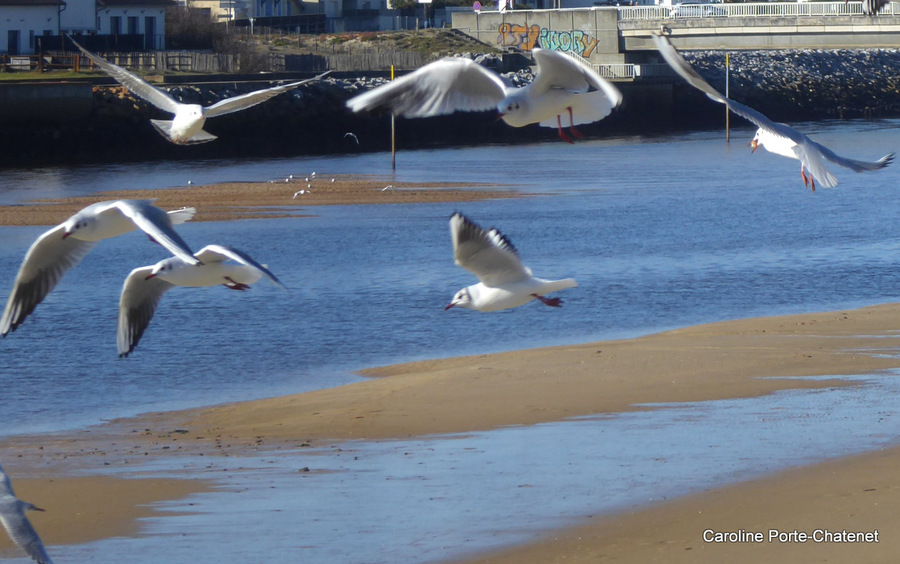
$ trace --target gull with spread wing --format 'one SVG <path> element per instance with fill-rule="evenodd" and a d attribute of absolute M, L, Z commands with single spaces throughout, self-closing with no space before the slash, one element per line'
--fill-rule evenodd
<path fill-rule="evenodd" d="M 575 279 L 547 280 L 534 277 L 530 269 L 523 265 L 515 248 L 509 240 L 496 229 L 485 230 L 459 213 L 455 213 L 449 218 L 455 263 L 476 275 L 481 282 L 459 290 L 445 310 L 456 306 L 486 312 L 514 308 L 535 299 L 551 307 L 561 307 L 562 300 L 558 298 L 545 298 L 546 294 L 577 286 Z"/>
<path fill-rule="evenodd" d="M 70 37 L 78 49 L 102 70 L 139 98 L 166 112 L 174 114 L 173 120 L 149 120 L 159 133 L 174 144 L 184 145 L 204 143 L 215 140 L 217 137 L 203 130 L 206 119 L 244 110 L 307 83 L 318 80 L 327 75 L 330 71 L 318 75 L 312 78 L 224 99 L 207 107 L 196 104 L 187 104 L 179 102 L 164 91 L 150 84 L 134 74 L 86 50 Z"/>
<path fill-rule="evenodd" d="M 537 48 L 532 50 L 537 69 L 533 82 L 521 88 L 509 87 L 500 76 L 467 58 L 449 57 L 433 62 L 409 74 L 350 99 L 346 105 L 354 112 L 387 108 L 396 115 L 411 118 L 428 117 L 449 114 L 459 111 L 484 111 L 496 109 L 504 121 L 515 128 L 537 123 L 545 127 L 556 127 L 561 138 L 569 143 L 573 141 L 563 130 L 563 117 L 567 118 L 569 128 L 574 136 L 582 136 L 573 126 L 600 121 L 622 102 L 622 96 L 616 87 L 604 79 L 587 64 L 563 53 Z"/>
<path fill-rule="evenodd" d="M 208 245 L 195 254 L 196 259 L 203 263 L 199 266 L 195 266 L 179 257 L 171 257 L 155 264 L 134 269 L 125 280 L 120 299 L 117 338 L 119 356 L 127 356 L 134 350 L 150 322 L 163 295 L 175 286 L 192 287 L 207 287 L 221 285 L 233 290 L 247 290 L 251 285 L 265 276 L 278 286 L 284 287 L 274 274 L 247 254 L 233 248 L 217 245 Z"/>
<path fill-rule="evenodd" d="M 826 160 L 858 172 L 879 170 L 889 165 L 895 156 L 892 152 L 874 162 L 862 161 L 841 157 L 826 147 L 813 141 L 806 136 L 786 124 L 774 122 L 758 111 L 725 97 L 705 81 L 686 61 L 666 37 L 654 33 L 653 40 L 662 56 L 675 71 L 691 85 L 703 92 L 712 100 L 726 105 L 729 110 L 755 124 L 759 128 L 750 144 L 753 152 L 761 145 L 769 152 L 801 161 L 801 176 L 804 184 L 814 191 L 817 183 L 822 186 L 831 188 L 837 185 L 837 179 L 826 167 Z"/>
<path fill-rule="evenodd" d="M 152 239 L 177 256 L 193 264 L 199 263 L 188 246 L 173 228 L 173 224 L 180 224 L 191 219 L 197 211 L 193 207 L 166 212 L 153 205 L 151 200 L 116 200 L 95 203 L 81 210 L 59 225 L 43 233 L 29 248 L 21 265 L 0 321 L 0 334 L 4 337 L 11 331 L 15 331 L 53 289 L 67 271 L 78 264 L 99 241 L 118 236 L 140 228 Z"/>
<path fill-rule="evenodd" d="M 52 564 L 41 539 L 25 514 L 26 510 L 45 511 L 29 503 L 19 500 L 15 495 L 9 477 L 0 466 L 0 522 L 3 526 L 14 543 L 21 548 L 38 564 Z"/>

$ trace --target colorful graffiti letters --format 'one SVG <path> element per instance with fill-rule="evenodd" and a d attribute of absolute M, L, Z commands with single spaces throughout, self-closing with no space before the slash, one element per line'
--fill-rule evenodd
<path fill-rule="evenodd" d="M 598 44 L 598 39 L 580 30 L 564 31 L 554 31 L 534 25 L 529 26 L 506 23 L 502 23 L 498 29 L 498 43 L 504 46 L 510 46 L 525 50 L 530 50 L 537 47 L 564 52 L 574 52 L 585 58 L 589 57 Z"/>
<path fill-rule="evenodd" d="M 498 43 L 504 46 L 515 47 L 524 50 L 530 50 L 534 48 L 537 39 L 541 32 L 541 28 L 537 25 L 533 25 L 529 27 L 506 23 L 499 25 L 498 32 L 499 32 Z"/>
<path fill-rule="evenodd" d="M 547 49 L 565 52 L 574 52 L 586 58 L 589 57 L 598 44 L 598 40 L 580 30 L 566 31 L 552 31 L 545 28 L 541 28 L 539 38 L 540 46 Z"/>

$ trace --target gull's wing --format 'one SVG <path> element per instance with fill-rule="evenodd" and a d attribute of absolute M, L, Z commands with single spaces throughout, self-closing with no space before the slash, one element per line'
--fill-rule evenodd
<path fill-rule="evenodd" d="M 4 337 L 11 331 L 15 331 L 53 289 L 67 271 L 79 263 L 90 250 L 95 246 L 94 242 L 82 241 L 72 237 L 62 239 L 65 232 L 63 224 L 41 234 L 29 248 L 21 265 L 0 321 L 0 334 Z"/>
<path fill-rule="evenodd" d="M 863 161 L 842 157 L 838 155 L 823 145 L 810 141 L 811 144 L 821 153 L 823 157 L 832 162 L 850 169 L 856 172 L 872 171 L 884 168 L 892 162 L 895 156 L 893 152 L 886 155 L 875 162 Z"/>
<path fill-rule="evenodd" d="M 134 74 L 88 51 L 70 37 L 69 38 L 76 47 L 102 70 L 125 87 L 135 95 L 162 110 L 172 113 L 177 113 L 180 103 L 163 91 L 153 86 Z"/>
<path fill-rule="evenodd" d="M 145 279 L 152 271 L 153 266 L 144 266 L 131 271 L 124 283 L 120 298 L 117 334 L 117 345 L 119 356 L 128 356 L 136 347 L 152 318 L 163 295 L 175 285 L 156 277 Z"/>
<path fill-rule="evenodd" d="M 622 100 L 622 95 L 618 89 L 598 74 L 588 65 L 570 56 L 560 52 L 537 48 L 531 51 L 537 64 L 537 72 L 531 86 L 532 91 L 539 94 L 551 89 L 562 89 L 575 92 L 602 91 L 609 101 L 612 108 L 618 107 Z"/>
<path fill-rule="evenodd" d="M 204 109 L 204 115 L 208 118 L 219 116 L 243 110 L 256 105 L 299 86 L 314 81 L 319 80 L 332 71 L 327 71 L 309 79 L 260 90 L 222 100 Z"/>
<path fill-rule="evenodd" d="M 391 82 L 354 97 L 347 101 L 347 107 L 356 112 L 387 108 L 395 114 L 410 118 L 426 117 L 449 114 L 458 111 L 482 111 L 494 109 L 506 97 L 506 86 L 499 76 L 471 60 L 458 57 L 449 57 L 434 62 Z"/>
<path fill-rule="evenodd" d="M 189 264 L 195 265 L 200 262 L 193 254 L 190 248 L 173 228 L 168 214 L 148 201 L 144 200 L 116 200 L 98 208 L 97 213 L 100 214 L 115 210 L 121 213 L 132 220 L 136 226 L 149 235 L 152 239 Z"/>
<path fill-rule="evenodd" d="M 242 251 L 229 247 L 217 245 L 208 245 L 200 250 L 195 256 L 203 263 L 223 262 L 227 260 L 233 260 L 242 264 L 256 269 L 266 276 L 274 283 L 279 286 L 284 287 L 278 278 L 264 266 Z"/>
<path fill-rule="evenodd" d="M 26 504 L 15 498 L 9 478 L 0 467 L 0 522 L 13 542 L 24 550 L 37 564 L 53 564 L 47 553 L 39 536 L 24 513 Z"/>
<path fill-rule="evenodd" d="M 752 122 L 758 127 L 766 130 L 775 135 L 788 138 L 796 144 L 800 144 L 807 140 L 806 136 L 794 129 L 782 123 L 775 122 L 756 110 L 727 98 L 705 81 L 686 61 L 666 37 L 654 33 L 653 40 L 660 53 L 670 66 L 684 79 L 692 86 L 703 92 L 714 101 L 724 104 L 734 113 Z"/>
<path fill-rule="evenodd" d="M 689 83 L 715 101 L 725 104 L 730 110 L 772 134 L 789 139 L 798 146 L 793 149 L 800 161 L 824 187 L 833 187 L 838 183 L 833 175 L 827 170 L 823 158 L 857 172 L 876 170 L 883 168 L 892 162 L 894 154 L 890 153 L 876 162 L 860 161 L 839 156 L 826 147 L 813 141 L 806 136 L 786 124 L 774 122 L 761 113 L 749 107 L 725 97 L 710 85 L 688 64 L 667 38 L 659 35 L 653 35 L 653 39 L 660 53 L 673 69 Z"/>
<path fill-rule="evenodd" d="M 0 521 L 13 542 L 20 547 L 38 564 L 53 564 L 39 536 L 19 505 L 14 499 L 8 501 L 0 497 Z"/>
<path fill-rule="evenodd" d="M 530 278 L 532 274 L 522 263 L 515 248 L 510 241 L 496 229 L 485 230 L 458 212 L 450 217 L 450 224 L 455 263 L 459 266 L 475 274 L 484 285 L 494 287 L 504 284 Z"/>

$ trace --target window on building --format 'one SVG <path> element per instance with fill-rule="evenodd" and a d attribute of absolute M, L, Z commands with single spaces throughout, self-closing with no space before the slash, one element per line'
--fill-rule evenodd
<path fill-rule="evenodd" d="M 137 16 L 129 16 L 127 22 L 128 30 L 128 34 L 133 35 L 137 35 L 139 32 L 139 21 Z"/>
<path fill-rule="evenodd" d="M 145 17 L 144 36 L 144 43 L 145 49 L 154 49 L 155 47 L 156 20 L 155 17 Z"/>
<path fill-rule="evenodd" d="M 121 34 L 122 30 L 122 25 L 121 16 L 111 16 L 110 19 L 110 35 L 117 35 Z"/>
<path fill-rule="evenodd" d="M 16 55 L 20 54 L 20 30 L 8 30 L 8 37 L 7 52 L 11 55 Z"/>

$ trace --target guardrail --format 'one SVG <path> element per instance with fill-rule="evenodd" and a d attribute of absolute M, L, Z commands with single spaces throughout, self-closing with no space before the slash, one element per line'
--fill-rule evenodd
<path fill-rule="evenodd" d="M 781 2 L 759 3 L 687 3 L 670 6 L 638 6 L 618 8 L 618 20 L 663 20 L 667 19 L 741 17 L 818 17 L 863 15 L 861 1 L 838 2 Z M 900 2 L 891 2 L 880 11 L 880 15 L 900 15 Z"/>

